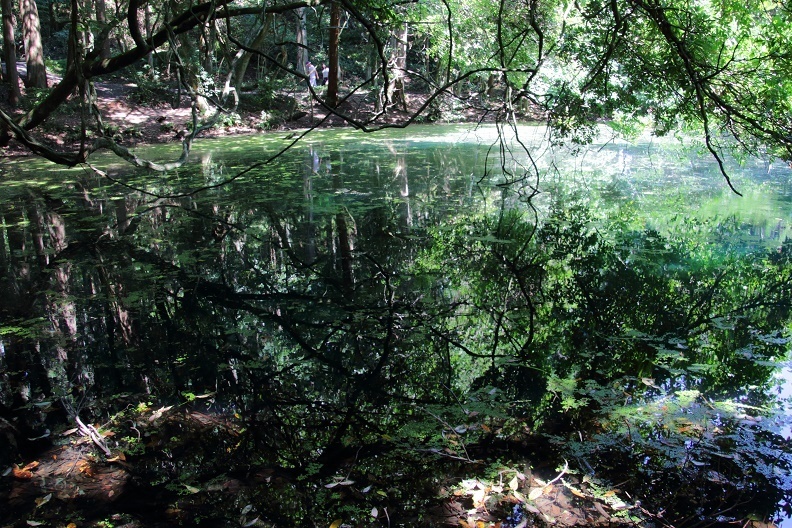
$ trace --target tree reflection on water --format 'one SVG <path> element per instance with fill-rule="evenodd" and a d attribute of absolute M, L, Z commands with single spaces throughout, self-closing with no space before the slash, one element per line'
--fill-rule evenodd
<path fill-rule="evenodd" d="M 778 433 L 784 419 L 775 416 L 774 374 L 789 351 L 792 246 L 780 228 L 772 245 L 747 243 L 745 222 L 718 222 L 682 213 L 662 227 L 648 218 L 629 190 L 610 184 L 600 194 L 619 201 L 605 207 L 591 195 L 554 187 L 540 200 L 523 201 L 513 187 L 477 186 L 468 169 L 481 163 L 477 150 L 393 148 L 365 156 L 313 144 L 307 151 L 205 193 L 182 195 L 158 182 L 154 198 L 84 175 L 41 176 L 29 183 L 12 175 L 2 201 L 2 329 L 0 430 L 11 448 L 0 454 L 2 466 L 19 465 L 1 486 L 10 507 L 0 520 L 45 519 L 68 522 L 76 510 L 88 522 L 117 516 L 137 522 L 197 525 L 328 525 L 337 517 L 350 525 L 432 525 L 480 519 L 512 527 L 527 514 L 546 523 L 551 511 L 586 523 L 631 522 L 691 526 L 773 516 L 792 491 L 789 443 Z M 101 424 L 115 459 L 93 454 L 89 443 L 70 451 L 82 482 L 67 469 L 22 466 L 73 443 L 71 405 L 85 423 Z M 234 168 L 208 156 L 195 174 L 178 174 L 183 185 L 211 182 Z"/>

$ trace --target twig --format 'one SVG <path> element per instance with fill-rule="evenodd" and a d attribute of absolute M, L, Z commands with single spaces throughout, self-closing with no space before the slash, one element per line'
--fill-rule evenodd
<path fill-rule="evenodd" d="M 106 456 L 110 456 L 111 452 L 103 438 L 98 432 L 94 426 L 90 425 L 85 425 L 75 413 L 74 418 L 78 426 L 79 432 L 82 436 L 88 436 L 98 448 L 102 450 Z"/>

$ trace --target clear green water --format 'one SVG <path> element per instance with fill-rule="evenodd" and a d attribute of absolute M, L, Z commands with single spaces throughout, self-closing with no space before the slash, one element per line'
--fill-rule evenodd
<path fill-rule="evenodd" d="M 33 435 L 70 426 L 59 412 L 31 413 L 42 402 L 69 401 L 100 422 L 139 404 L 189 406 L 244 422 L 244 441 L 225 445 L 230 475 L 243 466 L 274 468 L 295 478 L 290 489 L 270 489 L 255 507 L 297 523 L 343 510 L 362 523 L 373 506 L 367 497 L 337 497 L 321 485 L 331 478 L 353 473 L 361 488 L 389 482 L 405 526 L 426 511 L 447 479 L 490 474 L 497 465 L 568 461 L 578 471 L 613 483 L 625 481 L 628 495 L 650 509 L 674 511 L 672 523 L 724 521 L 777 514 L 792 492 L 790 456 L 777 374 L 790 358 L 792 173 L 785 165 L 754 160 L 728 163 L 729 176 L 742 197 L 730 192 L 713 159 L 694 144 L 645 138 L 630 143 L 608 139 L 576 152 L 547 146 L 542 128 L 525 127 L 501 144 L 494 128 L 426 126 L 364 135 L 347 131 L 317 132 L 282 152 L 291 141 L 281 134 L 197 143 L 187 166 L 165 175 L 132 170 L 108 158 L 93 161 L 107 178 L 84 168 L 63 171 L 35 161 L 3 165 L 1 187 L 3 296 L 0 302 L 0 409 Z M 190 489 L 206 485 L 209 453 L 200 460 L 186 456 L 178 475 Z M 138 153 L 158 161 L 177 156 L 173 145 Z M 530 454 L 514 447 L 529 437 L 548 451 Z M 120 424 L 116 448 L 130 451 L 131 433 Z M 476 466 L 448 465 L 462 458 L 481 460 Z M 305 492 L 317 498 L 308 509 L 299 499 Z M 2 465 L 19 461 L 20 453 L 9 453 Z M 696 497 L 719 496 L 701 505 Z M 485 447 L 506 444 L 497 454 Z"/>

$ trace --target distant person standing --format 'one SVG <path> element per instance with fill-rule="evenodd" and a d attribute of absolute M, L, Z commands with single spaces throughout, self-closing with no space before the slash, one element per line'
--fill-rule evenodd
<path fill-rule="evenodd" d="M 322 64 L 321 74 L 322 78 L 322 85 L 326 85 L 328 83 L 329 77 L 329 68 L 326 64 Z"/>
<path fill-rule="evenodd" d="M 317 84 L 317 71 L 314 65 L 310 61 L 306 61 L 306 74 L 308 75 L 309 83 L 311 87 L 315 87 Z"/>

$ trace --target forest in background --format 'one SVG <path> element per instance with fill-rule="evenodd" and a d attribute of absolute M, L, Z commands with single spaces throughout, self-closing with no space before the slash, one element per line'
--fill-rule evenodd
<path fill-rule="evenodd" d="M 115 128 L 106 126 L 96 102 L 95 83 L 118 76 L 137 82 L 141 105 L 180 104 L 184 94 L 193 110 L 192 123 L 180 133 L 185 153 L 169 164 L 148 167 L 163 170 L 183 162 L 195 137 L 219 122 L 232 123 L 244 99 L 255 100 L 264 129 L 315 107 L 355 128 L 366 130 L 440 119 L 464 108 L 468 116 L 508 123 L 526 114 L 544 119 L 557 142 L 585 143 L 592 139 L 596 122 L 604 120 L 627 137 L 647 128 L 660 136 L 685 129 L 699 132 L 709 152 L 721 163 L 727 151 L 790 157 L 790 9 L 783 2 L 600 0 L 581 2 L 547 0 L 499 1 L 444 0 L 422 1 L 219 2 L 193 3 L 175 1 L 160 5 L 137 1 L 47 2 L 5 0 L 3 7 L 4 63 L 15 65 L 19 56 L 26 61 L 24 96 L 16 68 L 6 68 L 4 79 L 10 106 L 0 113 L 6 141 L 15 140 L 32 153 L 69 166 L 86 161 L 93 151 L 108 149 L 135 164 L 146 165 L 120 142 Z M 60 111 L 79 116 L 76 147 L 67 149 L 41 141 L 36 134 Z M 310 87 L 305 64 L 328 64 L 328 84 Z M 364 114 L 349 111 L 344 102 L 362 95 L 371 111 Z M 307 106 L 287 95 L 299 87 L 311 100 Z M 424 94 L 419 105 L 407 106 L 410 91 Z M 48 59 L 60 77 L 47 83 Z M 398 118 L 383 117 L 400 109 Z"/>

